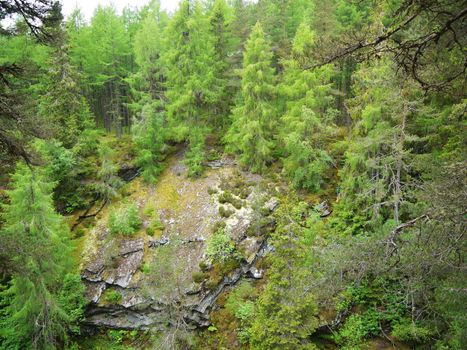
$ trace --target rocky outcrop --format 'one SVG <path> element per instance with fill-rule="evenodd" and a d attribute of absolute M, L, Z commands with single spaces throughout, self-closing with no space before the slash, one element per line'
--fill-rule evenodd
<path fill-rule="evenodd" d="M 258 268 L 258 260 L 273 249 L 268 244 L 264 234 L 274 226 L 274 220 L 269 215 L 279 206 L 279 202 L 275 197 L 263 201 L 261 216 L 253 209 L 259 197 L 268 197 L 253 192 L 246 198 L 241 199 L 243 204 L 241 208 L 232 207 L 233 213 L 228 219 L 222 219 L 218 213 L 219 203 L 215 194 L 208 194 L 208 188 L 219 188 L 219 173 L 228 173 L 234 165 L 228 161 L 212 163 L 212 170 L 207 177 L 193 181 L 183 180 L 184 165 L 180 162 L 171 165 L 159 181 L 160 192 L 148 193 L 148 198 L 137 198 L 142 207 L 145 200 L 153 200 L 164 228 L 161 238 L 144 237 L 125 239 L 96 232 L 97 247 L 87 259 L 88 263 L 82 268 L 82 278 L 86 287 L 86 296 L 90 303 L 87 310 L 85 324 L 91 327 L 99 327 L 119 329 L 136 329 L 161 328 L 171 321 L 175 308 L 192 328 L 210 326 L 209 315 L 221 293 L 234 285 L 242 278 L 261 279 L 264 272 Z M 206 243 L 213 231 L 213 227 L 221 220 L 225 220 L 225 227 L 242 256 L 239 266 L 225 276 L 213 287 L 206 288 L 204 284 L 194 283 L 192 274 L 200 271 L 198 265 L 206 260 Z M 143 273 L 146 265 L 150 264 L 153 269 L 164 271 L 168 259 L 172 259 L 177 267 L 156 277 L 152 271 Z M 247 174 L 249 183 L 255 183 L 259 178 Z M 170 200 L 161 197 L 166 192 L 170 193 Z M 250 233 L 252 225 L 259 228 Z M 162 255 L 168 250 L 173 256 Z M 100 225 L 101 232 L 105 230 L 105 225 Z M 171 181 L 178 181 L 173 187 Z M 181 276 L 175 276 L 179 271 Z"/>

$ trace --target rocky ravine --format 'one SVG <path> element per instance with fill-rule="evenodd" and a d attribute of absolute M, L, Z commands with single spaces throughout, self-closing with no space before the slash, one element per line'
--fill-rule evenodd
<path fill-rule="evenodd" d="M 278 206 L 278 201 L 268 195 L 261 185 L 262 179 L 256 175 L 240 172 L 232 160 L 226 159 L 208 164 L 211 168 L 202 179 L 192 180 L 186 178 L 186 170 L 180 153 L 160 177 L 156 186 L 148 187 L 139 179 L 134 180 L 134 191 L 128 198 L 136 202 L 142 213 L 148 205 L 154 206 L 164 227 L 159 237 L 148 236 L 143 229 L 132 238 L 118 237 L 110 234 L 106 226 L 107 218 L 103 215 L 87 238 L 83 255 L 82 277 L 86 287 L 86 296 L 90 302 L 85 323 L 90 326 L 123 329 L 137 329 L 158 328 L 173 322 L 174 310 L 192 328 L 209 326 L 209 314 L 221 292 L 236 283 L 242 278 L 262 278 L 262 271 L 257 268 L 257 261 L 270 250 L 263 233 L 275 225 L 269 214 Z M 193 283 L 193 273 L 200 272 L 200 263 L 207 265 L 208 271 L 210 264 L 206 256 L 206 242 L 213 233 L 213 227 L 221 221 L 225 221 L 225 229 L 231 237 L 241 255 L 239 264 L 208 288 L 204 283 Z M 230 192 L 230 188 L 234 194 L 230 197 L 236 201 L 235 206 L 224 199 L 223 192 Z M 221 205 L 231 216 L 222 218 L 218 212 Z M 241 195 L 237 190 L 241 187 Z"/>

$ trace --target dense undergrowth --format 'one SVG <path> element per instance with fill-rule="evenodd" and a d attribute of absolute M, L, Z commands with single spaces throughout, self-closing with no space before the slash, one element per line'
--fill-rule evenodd
<path fill-rule="evenodd" d="M 138 9 L 129 7 L 120 15 L 113 6 L 99 7 L 87 22 L 78 8 L 64 20 L 58 1 L 2 1 L 0 20 L 15 14 L 10 26 L 1 21 L 0 50 L 0 349 L 349 349 L 397 348 L 458 350 L 466 348 L 465 225 L 466 174 L 465 91 L 465 3 L 455 1 L 309 1 L 301 0 L 223 1 L 181 1 L 177 12 L 168 15 L 155 0 Z M 266 237 L 272 249 L 255 267 L 265 271 L 260 280 L 245 279 L 219 296 L 207 329 L 189 330 L 179 312 L 164 330 L 90 330 L 84 327 L 86 304 L 79 271 L 86 238 L 99 221 L 116 238 L 145 237 L 161 240 L 165 227 L 154 204 L 130 202 L 140 194 L 153 193 L 160 206 L 170 207 L 176 219 L 187 208 L 176 187 L 202 180 L 207 168 L 224 167 L 224 161 L 237 162 L 237 171 L 207 192 L 220 203 L 218 214 L 225 222 L 244 206 L 253 188 L 240 172 L 261 173 L 263 192 L 277 199 L 279 206 L 273 213 L 260 197 L 253 206 L 253 219 L 245 234 L 249 237 Z M 234 241 L 224 223 L 217 224 L 206 243 L 206 258 L 189 280 L 212 291 L 226 275 L 239 267 L 245 253 Z M 181 275 L 171 249 L 180 241 L 160 248 L 165 265 L 140 267 L 143 274 L 173 282 Z M 172 179 L 164 178 L 164 171 L 173 158 L 182 156 L 188 177 L 180 170 Z M 123 296 L 110 288 L 103 296 L 103 304 L 118 304 Z"/>

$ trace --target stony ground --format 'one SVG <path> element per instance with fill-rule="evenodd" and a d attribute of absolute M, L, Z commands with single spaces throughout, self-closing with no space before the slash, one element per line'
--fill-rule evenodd
<path fill-rule="evenodd" d="M 253 215 L 253 207 L 260 193 L 259 186 L 262 177 L 240 172 L 232 159 L 227 158 L 209 163 L 205 175 L 195 180 L 187 178 L 187 170 L 182 161 L 184 153 L 180 152 L 173 157 L 155 185 L 147 185 L 139 178 L 134 180 L 124 189 L 126 202 L 137 203 L 143 222 L 141 229 L 130 238 L 110 234 L 107 227 L 108 213 L 122 201 L 114 202 L 100 214 L 94 227 L 86 236 L 82 256 L 82 276 L 87 288 L 87 297 L 92 302 L 88 314 L 88 322 L 93 325 L 120 328 L 144 328 L 153 325 L 167 316 L 167 305 L 179 303 L 202 314 L 205 320 L 198 323 L 205 322 L 206 314 L 223 288 L 236 282 L 242 276 L 260 278 L 262 274 L 253 267 L 258 254 L 264 247 L 262 237 L 246 237 Z M 213 227 L 220 221 L 225 221 L 228 232 L 245 255 L 240 267 L 217 282 L 217 286 L 206 289 L 204 285 L 193 281 L 193 273 L 200 272 L 200 262 L 206 262 L 206 242 L 213 233 Z M 243 200 L 243 208 L 234 208 L 233 204 L 225 203 L 222 205 L 233 213 L 227 220 L 219 215 L 219 194 L 234 173 L 244 181 L 248 195 Z M 153 220 L 158 220 L 163 225 L 151 235 L 147 234 Z"/>

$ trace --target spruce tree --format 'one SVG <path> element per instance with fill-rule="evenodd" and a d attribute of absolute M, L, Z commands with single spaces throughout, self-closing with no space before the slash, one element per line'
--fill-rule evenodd
<path fill-rule="evenodd" d="M 407 146 L 409 141 L 413 142 L 415 138 L 408 129 L 409 121 L 419 107 L 420 101 L 416 93 L 410 86 L 399 81 L 394 75 L 388 62 L 380 62 L 359 71 L 358 76 L 360 83 L 356 87 L 357 96 L 352 102 L 351 115 L 357 122 L 352 132 L 345 155 L 344 165 L 340 172 L 340 200 L 337 207 L 338 216 L 333 220 L 338 230 L 345 233 L 362 233 L 378 226 L 389 220 L 398 225 L 403 214 L 407 193 L 413 184 L 408 172 L 413 156 Z"/>
<path fill-rule="evenodd" d="M 192 126 L 205 124 L 209 119 L 208 106 L 217 99 L 216 91 L 212 89 L 215 77 L 214 49 L 207 21 L 199 2 L 184 0 L 180 5 L 178 10 L 171 21 L 165 33 L 167 46 L 163 61 L 167 68 L 167 110 L 169 123 L 172 128 L 172 137 L 177 140 L 182 140 L 187 137 Z"/>
<path fill-rule="evenodd" d="M 12 190 L 7 191 L 11 203 L 4 206 L 4 225 L 0 233 L 2 244 L 2 254 L 8 254 L 9 267 L 12 272 L 12 279 L 8 288 L 1 293 L 1 300 L 4 307 L 0 319 L 0 344 L 3 349 L 54 349 L 66 341 L 69 327 L 80 317 L 83 304 L 80 294 L 82 290 L 79 280 L 67 277 L 67 273 L 72 271 L 73 263 L 70 253 L 69 229 L 60 216 L 54 211 L 51 193 L 52 185 L 46 182 L 39 169 L 33 170 L 20 163 L 12 179 Z M 77 299 L 70 296 L 76 293 Z M 70 283 L 75 285 L 70 290 Z"/>
<path fill-rule="evenodd" d="M 228 150 L 240 153 L 241 163 L 254 171 L 260 172 L 264 170 L 267 164 L 273 160 L 273 153 L 275 146 L 274 136 L 277 130 L 277 112 L 273 101 L 276 95 L 274 70 L 271 66 L 272 53 L 260 23 L 258 22 L 255 26 L 246 45 L 243 61 L 243 68 L 241 74 L 241 95 L 238 103 L 233 112 L 233 123 L 225 138 Z"/>
<path fill-rule="evenodd" d="M 212 35 L 214 48 L 215 70 L 215 83 L 213 87 L 216 91 L 217 96 L 216 100 L 212 105 L 212 124 L 217 128 L 226 126 L 228 121 L 228 116 L 236 90 L 229 82 L 234 79 L 231 58 L 234 48 L 237 43 L 236 39 L 232 33 L 232 25 L 234 18 L 231 7 L 227 5 L 226 0 L 215 0 L 209 17 L 210 31 Z"/>
<path fill-rule="evenodd" d="M 81 133 L 86 129 L 92 127 L 93 123 L 91 114 L 86 100 L 81 90 L 80 79 L 79 73 L 71 63 L 68 54 L 68 48 L 66 44 L 61 44 L 54 52 L 49 71 L 48 78 L 43 88 L 44 94 L 39 103 L 39 112 L 44 118 L 48 118 L 54 126 L 54 135 L 65 147 L 70 148 L 76 144 Z"/>
<path fill-rule="evenodd" d="M 307 22 L 303 22 L 298 29 L 293 42 L 292 57 L 284 62 L 285 70 L 283 76 L 283 81 L 280 87 L 282 98 L 287 101 L 285 114 L 281 118 L 281 128 L 285 154 L 284 161 L 284 171 L 291 180 L 295 187 L 315 191 L 319 189 L 324 180 L 323 174 L 331 164 L 331 158 L 326 149 L 333 129 L 331 123 L 336 110 L 332 110 L 333 101 L 330 81 L 333 70 L 329 67 L 325 67 L 314 70 L 304 70 L 303 66 L 308 63 L 314 43 L 314 35 Z"/>

